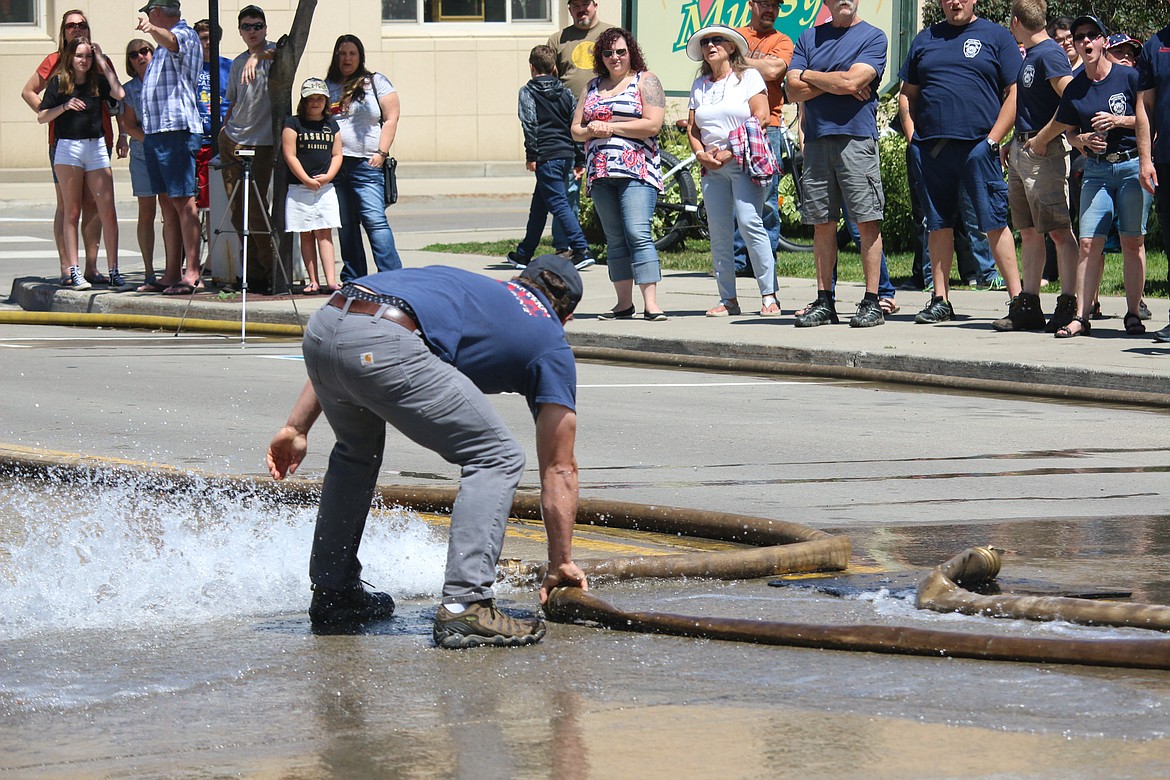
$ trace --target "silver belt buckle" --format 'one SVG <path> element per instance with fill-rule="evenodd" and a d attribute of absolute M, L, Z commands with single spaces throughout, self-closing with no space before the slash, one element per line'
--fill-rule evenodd
<path fill-rule="evenodd" d="M 1118 162 L 1121 158 L 1121 154 L 1116 152 L 1105 155 L 1105 160 L 1110 163 L 1114 163 Z"/>

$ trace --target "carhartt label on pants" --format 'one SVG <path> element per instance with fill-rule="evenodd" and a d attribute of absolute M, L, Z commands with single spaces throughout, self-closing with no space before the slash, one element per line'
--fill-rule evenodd
<path fill-rule="evenodd" d="M 373 366 L 374 362 L 374 358 L 372 352 L 368 352 L 361 354 L 360 359 L 361 365 L 365 367 Z"/>

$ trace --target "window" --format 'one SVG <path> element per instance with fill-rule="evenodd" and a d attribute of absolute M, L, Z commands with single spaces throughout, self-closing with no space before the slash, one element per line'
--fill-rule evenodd
<path fill-rule="evenodd" d="M 550 21 L 549 0 L 382 0 L 382 17 L 385 22 L 411 22 L 440 23 L 446 22 L 481 23 L 506 23 L 516 21 Z"/>
<path fill-rule="evenodd" d="M 38 23 L 38 0 L 0 0 L 0 24 L 19 24 L 26 25 Z"/>

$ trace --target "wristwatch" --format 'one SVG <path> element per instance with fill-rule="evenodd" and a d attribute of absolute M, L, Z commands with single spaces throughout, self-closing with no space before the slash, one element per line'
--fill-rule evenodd
<path fill-rule="evenodd" d="M 987 144 L 991 147 L 993 151 L 999 151 L 1000 147 L 1000 143 L 993 141 L 989 136 L 985 139 Z"/>

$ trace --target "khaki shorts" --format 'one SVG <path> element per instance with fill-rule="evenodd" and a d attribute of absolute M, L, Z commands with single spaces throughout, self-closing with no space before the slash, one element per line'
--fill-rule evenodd
<path fill-rule="evenodd" d="M 1033 228 L 1040 234 L 1071 227 L 1068 181 L 1069 169 L 1069 148 L 1063 137 L 1058 137 L 1049 143 L 1045 156 L 1038 156 L 1025 151 L 1023 142 L 1013 139 L 1008 153 L 1008 179 L 1009 201 L 1013 225 L 1016 229 Z"/>

